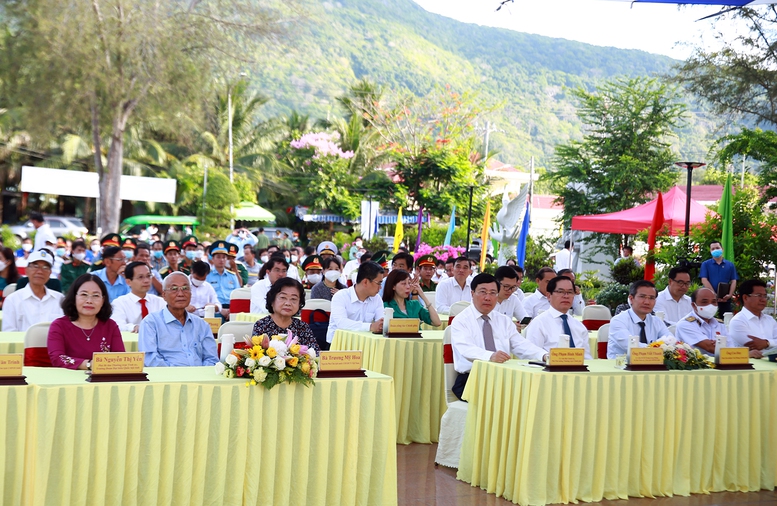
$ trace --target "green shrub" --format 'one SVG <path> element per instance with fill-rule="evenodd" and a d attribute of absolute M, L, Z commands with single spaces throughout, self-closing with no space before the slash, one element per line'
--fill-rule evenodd
<path fill-rule="evenodd" d="M 15 251 L 21 247 L 21 244 L 17 237 L 6 224 L 0 227 L 0 237 L 5 247 L 10 248 Z"/>
<path fill-rule="evenodd" d="M 521 286 L 521 290 L 526 294 L 532 293 L 536 291 L 537 289 L 537 284 L 535 281 L 531 280 L 526 280 L 526 279 L 522 282 Z"/>
<path fill-rule="evenodd" d="M 632 261 L 620 261 L 614 263 L 611 265 L 610 276 L 614 281 L 623 285 L 629 285 L 635 281 L 644 279 L 644 267 L 643 267 Z"/>
<path fill-rule="evenodd" d="M 619 305 L 628 301 L 628 286 L 617 282 L 605 285 L 597 295 L 596 300 L 597 303 L 608 307 L 613 314 L 615 313 L 615 308 Z"/>

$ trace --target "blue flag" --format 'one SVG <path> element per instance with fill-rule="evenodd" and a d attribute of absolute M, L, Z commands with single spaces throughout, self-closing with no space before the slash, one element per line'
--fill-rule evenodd
<path fill-rule="evenodd" d="M 444 242 L 444 246 L 450 246 L 452 238 L 452 234 L 454 233 L 456 227 L 455 224 L 455 215 L 456 205 L 454 204 L 452 208 L 451 217 L 449 225 Z"/>
<path fill-rule="evenodd" d="M 527 242 L 530 223 L 530 207 L 527 201 L 525 215 L 518 241 L 516 256 L 516 264 L 523 268 L 525 263 Z"/>

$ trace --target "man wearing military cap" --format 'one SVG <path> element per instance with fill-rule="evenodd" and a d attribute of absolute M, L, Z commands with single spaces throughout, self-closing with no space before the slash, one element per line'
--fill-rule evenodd
<path fill-rule="evenodd" d="M 126 258 L 128 262 L 135 256 L 137 249 L 137 240 L 133 238 L 129 237 L 124 239 L 121 244 L 122 251 Z"/>
<path fill-rule="evenodd" d="M 102 237 L 100 241 L 102 251 L 109 247 L 121 247 L 122 238 L 119 234 L 113 233 L 109 233 Z M 101 257 L 97 260 L 93 261 L 89 271 L 92 272 L 105 268 L 105 264 L 101 254 Z"/>
<path fill-rule="evenodd" d="M 248 271 L 245 266 L 237 262 L 237 258 L 240 248 L 237 244 L 231 243 L 227 243 L 227 263 L 226 268 L 237 275 L 240 287 L 244 286 L 248 281 Z"/>
<path fill-rule="evenodd" d="M 159 273 L 163 279 L 173 272 L 182 272 L 188 276 L 191 272 L 189 270 L 184 268 L 180 261 L 180 248 L 177 242 L 173 240 L 167 240 L 164 245 L 164 255 L 168 265 L 160 270 Z"/>
<path fill-rule="evenodd" d="M 228 245 L 225 241 L 216 241 L 210 247 L 209 251 L 213 268 L 207 276 L 206 281 L 211 284 L 216 292 L 217 296 L 222 307 L 221 314 L 223 318 L 228 320 L 229 314 L 230 296 L 233 290 L 239 288 L 239 282 L 236 274 L 226 269 L 227 260 L 227 256 L 229 252 Z"/>
<path fill-rule="evenodd" d="M 323 279 L 322 273 L 323 269 L 322 264 L 321 257 L 317 255 L 311 255 L 306 257 L 302 264 L 302 267 L 305 273 L 305 281 L 304 285 L 308 290 L 318 283 Z"/>
<path fill-rule="evenodd" d="M 378 263 L 382 267 L 388 271 L 388 256 L 392 253 L 387 250 L 381 250 L 374 253 L 372 257 L 372 261 Z"/>
<path fill-rule="evenodd" d="M 428 292 L 436 290 L 437 283 L 433 282 L 432 278 L 435 273 L 436 259 L 433 255 L 430 254 L 419 257 L 415 265 L 419 281 L 419 285 L 423 291 Z"/>
<path fill-rule="evenodd" d="M 185 269 L 190 272 L 192 263 L 199 259 L 196 251 L 198 243 L 198 238 L 192 235 L 187 235 L 182 240 L 180 245 L 181 249 L 181 259 L 180 261 L 182 269 Z"/>
<path fill-rule="evenodd" d="M 322 261 L 327 258 L 335 256 L 338 254 L 338 248 L 333 242 L 329 241 L 324 241 L 318 245 L 316 252 L 321 258 Z"/>

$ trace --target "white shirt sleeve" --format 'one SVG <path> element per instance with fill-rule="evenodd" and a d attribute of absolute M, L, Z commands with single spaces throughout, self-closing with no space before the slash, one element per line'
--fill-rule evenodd
<path fill-rule="evenodd" d="M 348 306 L 351 304 L 350 299 L 350 289 L 338 291 L 333 297 L 331 303 L 331 310 L 329 328 L 327 335 L 327 342 L 332 342 L 335 331 L 339 329 L 357 331 L 369 331 L 372 322 L 366 322 L 350 319 L 348 313 Z"/>
<path fill-rule="evenodd" d="M 122 296 L 114 300 L 112 307 L 113 311 L 111 317 L 111 319 L 115 321 L 121 331 L 134 331 L 135 324 L 130 321 L 130 316 L 127 311 L 128 310 L 127 306 L 128 300 Z"/>
<path fill-rule="evenodd" d="M 265 306 L 266 302 L 266 295 L 269 289 L 266 284 L 266 279 L 263 279 L 251 286 L 250 312 L 254 314 L 259 314 L 268 313 Z"/>
<path fill-rule="evenodd" d="M 435 307 L 438 313 L 448 314 L 452 302 L 450 302 L 450 283 L 446 280 L 437 285 L 435 292 Z"/>
<path fill-rule="evenodd" d="M 5 300 L 3 305 L 2 332 L 21 331 L 24 329 L 19 328 L 18 315 L 18 303 L 19 297 L 14 297 L 15 294 L 11 294 Z"/>

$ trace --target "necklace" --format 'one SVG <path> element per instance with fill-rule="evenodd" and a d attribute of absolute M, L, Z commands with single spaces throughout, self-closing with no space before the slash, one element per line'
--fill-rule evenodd
<path fill-rule="evenodd" d="M 90 339 L 94 332 L 96 328 L 96 324 L 95 327 L 92 328 L 90 333 L 88 335 L 85 330 L 79 326 L 78 327 L 82 332 L 84 336 L 85 336 L 87 341 L 90 341 Z"/>

